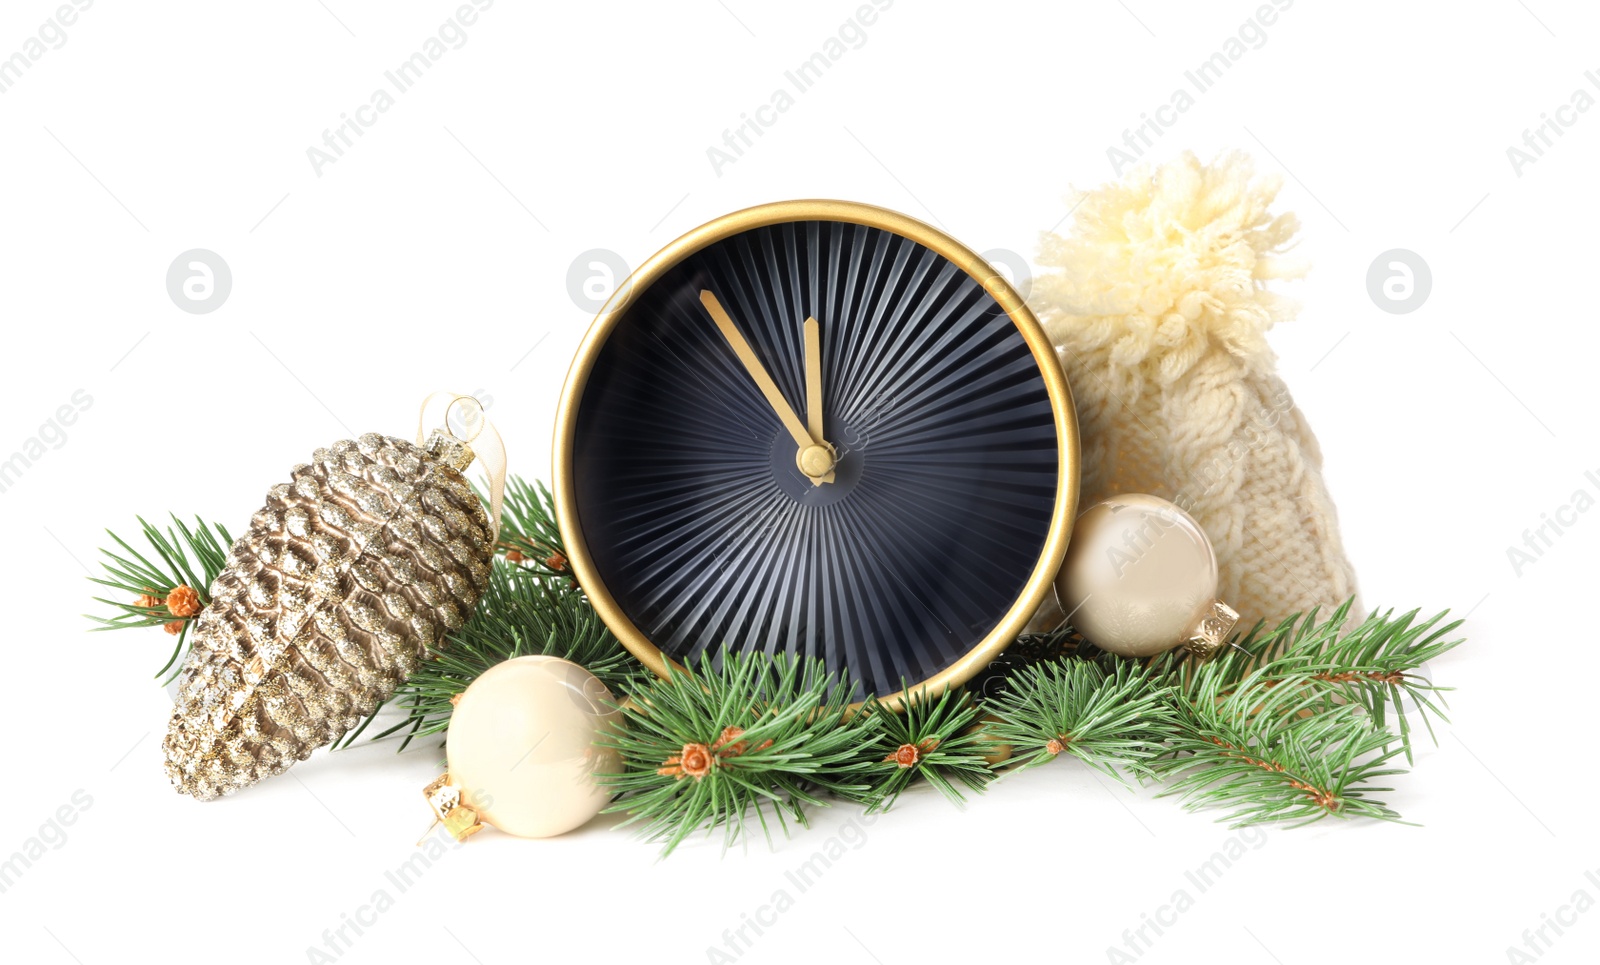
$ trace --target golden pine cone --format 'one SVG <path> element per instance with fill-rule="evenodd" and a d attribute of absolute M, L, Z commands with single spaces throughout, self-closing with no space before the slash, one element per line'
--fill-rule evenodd
<path fill-rule="evenodd" d="M 494 543 L 488 514 L 462 474 L 473 458 L 470 448 L 437 432 L 425 449 L 399 439 L 370 434 L 315 451 L 311 464 L 294 468 L 291 482 L 273 487 L 246 534 L 235 541 L 211 590 L 212 601 L 195 620 L 192 654 L 184 670 L 164 747 L 167 773 L 179 791 L 208 800 L 274 775 L 347 733 L 391 695 L 444 635 L 464 625 L 487 584 Z"/>

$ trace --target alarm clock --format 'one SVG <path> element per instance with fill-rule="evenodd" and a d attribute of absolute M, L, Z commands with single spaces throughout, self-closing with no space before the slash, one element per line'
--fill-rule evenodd
<path fill-rule="evenodd" d="M 574 576 L 606 624 L 635 656 L 657 673 L 740 652 L 815 658 L 849 681 L 856 702 L 872 694 L 894 709 L 923 689 L 961 685 L 1010 643 L 1049 593 L 1066 551 L 1078 495 L 1079 441 L 1070 389 L 1047 336 L 1015 290 L 977 254 L 930 225 L 880 207 L 840 201 L 804 200 L 761 205 L 720 217 L 671 242 L 629 277 L 601 310 L 578 349 L 560 397 L 553 447 L 555 510 Z"/>

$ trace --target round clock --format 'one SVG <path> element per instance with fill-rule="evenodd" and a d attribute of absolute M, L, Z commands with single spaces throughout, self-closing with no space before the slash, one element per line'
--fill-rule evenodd
<path fill-rule="evenodd" d="M 805 655 L 851 677 L 856 701 L 874 693 L 894 708 L 919 688 L 963 684 L 1014 638 L 1052 587 L 1067 545 L 1078 489 L 1078 429 L 1067 382 L 1046 336 L 1016 291 L 973 251 L 919 221 L 884 209 L 839 201 L 792 201 L 755 207 L 719 218 L 670 243 L 630 277 L 602 310 L 580 347 L 563 390 L 554 443 L 556 512 L 575 576 L 606 623 L 634 655 L 657 672 L 734 652 Z"/>

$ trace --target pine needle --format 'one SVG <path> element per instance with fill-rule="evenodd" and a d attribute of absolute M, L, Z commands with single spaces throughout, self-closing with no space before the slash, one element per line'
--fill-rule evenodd
<path fill-rule="evenodd" d="M 621 706 L 626 725 L 601 741 L 619 752 L 624 769 L 606 780 L 621 796 L 606 810 L 630 814 L 625 824 L 641 823 L 646 838 L 663 843 L 663 857 L 696 831 L 724 830 L 724 848 L 733 846 L 753 818 L 770 842 L 774 824 L 786 834 L 791 823 L 807 826 L 805 807 L 825 804 L 818 791 L 857 798 L 870 792 L 871 764 L 862 749 L 878 742 L 878 718 L 847 712 L 850 682 L 826 673 L 820 660 L 759 655 L 727 655 L 719 665 L 703 659 L 693 676 L 674 670 L 664 679 L 647 682 L 633 691 L 633 700 Z"/>
<path fill-rule="evenodd" d="M 1163 743 L 1175 734 L 1172 692 L 1160 675 L 1132 660 L 1118 660 L 1108 668 L 1097 661 L 1071 658 L 1029 666 L 1013 679 L 1007 692 L 986 706 L 996 720 L 986 727 L 991 740 L 1012 746 L 1011 766 L 1021 769 L 1037 766 L 1066 753 L 1126 784 L 1128 773 L 1140 779 L 1152 776 L 1149 763 L 1164 751 Z"/>
<path fill-rule="evenodd" d="M 1242 719 L 1231 704 L 1217 708 L 1182 703 L 1179 732 L 1169 743 L 1174 755 L 1157 763 L 1155 770 L 1168 784 L 1160 796 L 1177 795 L 1190 809 L 1221 808 L 1232 827 L 1286 820 L 1293 827 L 1329 816 L 1399 820 L 1400 815 L 1370 795 L 1393 788 L 1373 786 L 1375 780 L 1404 772 L 1386 765 L 1400 750 L 1391 734 L 1375 727 L 1359 705 L 1347 704 L 1320 714 L 1294 717 L 1265 731 L 1249 715 Z"/>
<path fill-rule="evenodd" d="M 987 758 L 993 746 L 978 726 L 982 712 L 966 692 L 946 689 L 936 699 L 928 695 L 910 701 L 900 714 L 886 709 L 874 698 L 868 700 L 861 712 L 877 722 L 877 741 L 862 748 L 862 761 L 869 785 L 865 793 L 846 795 L 865 804 L 869 814 L 888 810 L 903 791 L 918 781 L 927 781 L 958 807 L 964 803 L 962 789 L 979 793 L 994 777 Z"/>
<path fill-rule="evenodd" d="M 552 495 L 543 482 L 531 484 L 513 475 L 507 482 L 502 503 L 502 517 L 498 549 L 540 575 L 571 577 L 564 544 L 556 522 Z"/>
<path fill-rule="evenodd" d="M 192 529 L 173 514 L 171 526 L 164 532 L 141 517 L 137 517 L 149 553 L 161 562 L 153 562 L 116 533 L 106 531 L 120 550 L 102 549 L 104 577 L 91 577 L 91 582 L 116 590 L 117 598 L 95 597 L 94 601 L 112 609 L 109 617 L 86 614 L 87 618 L 99 624 L 95 630 L 161 627 L 180 619 L 183 623 L 170 656 L 155 676 L 161 679 L 181 663 L 181 657 L 187 652 L 188 634 L 194 617 L 175 617 L 163 601 L 178 586 L 188 586 L 196 591 L 202 611 L 211 601 L 210 588 L 226 563 L 227 552 L 233 541 L 226 528 L 196 518 Z M 142 606 L 133 602 L 144 595 L 160 601 L 155 606 Z"/>

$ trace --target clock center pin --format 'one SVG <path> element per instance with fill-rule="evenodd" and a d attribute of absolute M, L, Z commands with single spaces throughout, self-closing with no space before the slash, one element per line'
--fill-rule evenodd
<path fill-rule="evenodd" d="M 809 477 L 816 478 L 824 476 L 833 468 L 835 460 L 832 451 L 825 445 L 815 444 L 798 451 L 797 461 L 800 469 Z"/>

